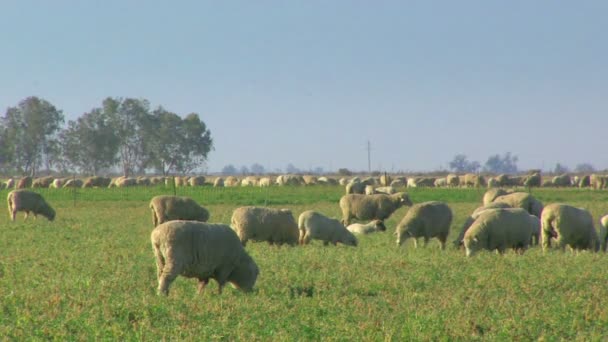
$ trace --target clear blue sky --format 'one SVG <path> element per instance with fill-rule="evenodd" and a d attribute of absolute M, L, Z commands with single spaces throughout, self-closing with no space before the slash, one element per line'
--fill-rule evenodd
<path fill-rule="evenodd" d="M 216 172 L 228 164 L 249 166 L 256 162 L 271 170 L 284 169 L 289 162 L 301 169 L 313 168 L 367 170 L 366 141 L 372 141 L 372 169 L 418 171 L 446 168 L 455 155 L 461 153 L 483 164 L 491 154 L 510 152 L 519 157 L 518 168 L 553 168 L 558 161 L 570 168 L 587 161 L 600 170 L 608 167 L 608 1 L 432 1 L 303 1 L 61 1 L 13 0 L 0 3 L 0 104 L 2 112 L 28 96 L 37 95 L 51 102 L 72 120 L 99 105 L 106 96 L 144 98 L 179 114 L 199 113 L 211 131 L 216 149 L 209 154 L 208 169 Z"/>

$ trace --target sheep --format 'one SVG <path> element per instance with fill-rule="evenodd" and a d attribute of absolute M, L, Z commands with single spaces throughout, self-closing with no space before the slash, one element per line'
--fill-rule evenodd
<path fill-rule="evenodd" d="M 489 189 L 485 192 L 482 200 L 483 206 L 487 206 L 490 203 L 494 201 L 497 197 L 511 193 L 512 193 L 512 191 L 503 189 L 501 188 L 493 188 Z"/>
<path fill-rule="evenodd" d="M 261 187 L 269 187 L 272 183 L 272 182 L 270 177 L 263 177 L 259 179 L 258 186 Z"/>
<path fill-rule="evenodd" d="M 243 248 L 236 234 L 228 225 L 205 223 L 193 221 L 176 220 L 166 222 L 156 227 L 151 233 L 151 242 L 156 260 L 159 295 L 168 295 L 169 286 L 178 275 L 199 279 L 198 293 L 201 294 L 210 279 L 215 279 L 219 286 L 217 294 L 221 294 L 224 285 L 229 282 L 238 289 L 247 292 L 252 290 L 259 274 L 259 267 Z"/>
<path fill-rule="evenodd" d="M 28 176 L 27 176 L 20 179 L 19 180 L 16 185 L 16 189 L 21 189 L 30 188 L 33 182 L 32 177 Z"/>
<path fill-rule="evenodd" d="M 540 187 L 541 185 L 541 177 L 540 173 L 534 173 L 530 175 L 529 175 L 524 178 L 523 185 L 528 188 L 531 187 Z"/>
<path fill-rule="evenodd" d="M 83 188 L 104 187 L 108 187 L 111 182 L 111 178 L 98 176 L 93 176 L 85 179 L 82 185 Z"/>
<path fill-rule="evenodd" d="M 63 185 L 63 188 L 79 188 L 83 186 L 83 182 L 81 179 L 73 178 L 69 178 L 71 179 L 67 179 Z"/>
<path fill-rule="evenodd" d="M 188 179 L 188 185 L 193 187 L 196 186 L 202 186 L 205 184 L 206 178 L 203 176 L 193 176 Z"/>
<path fill-rule="evenodd" d="M 213 187 L 224 187 L 224 179 L 221 177 L 219 177 L 215 179 L 213 183 Z"/>
<path fill-rule="evenodd" d="M 564 174 L 560 175 L 554 176 L 552 180 L 553 186 L 560 187 L 567 187 L 572 185 L 572 181 L 570 175 L 566 174 Z"/>
<path fill-rule="evenodd" d="M 357 246 L 358 241 L 354 235 L 348 230 L 344 226 L 339 220 L 329 218 L 317 212 L 310 210 L 302 212 L 298 219 L 298 227 L 300 232 L 299 237 L 299 243 L 302 245 L 310 243 L 311 239 L 321 240 L 325 246 L 331 243 L 335 245 L 339 242 L 349 246 Z"/>
<path fill-rule="evenodd" d="M 412 202 L 406 192 L 399 192 L 391 195 L 379 194 L 370 195 L 350 194 L 342 196 L 339 202 L 340 207 L 342 211 L 342 223 L 346 226 L 350 225 L 352 217 L 361 220 L 367 220 L 378 219 L 382 220 L 386 219 L 395 211 L 404 205 L 411 206 Z"/>
<path fill-rule="evenodd" d="M 192 199 L 188 197 L 184 197 L 164 195 L 160 195 L 152 198 L 149 205 L 150 209 L 152 210 L 153 222 L 154 227 L 171 220 L 191 220 L 203 222 L 208 221 L 210 215 L 208 210 L 197 203 Z"/>
<path fill-rule="evenodd" d="M 367 184 L 360 182 L 354 181 L 350 181 L 345 187 L 346 194 L 365 194 L 365 190 L 367 186 Z"/>
<path fill-rule="evenodd" d="M 64 179 L 60 178 L 55 178 L 51 184 L 50 183 L 49 188 L 62 188 L 64 183 Z"/>
<path fill-rule="evenodd" d="M 310 175 L 305 175 L 303 176 L 304 184 L 307 185 L 316 185 L 318 182 L 318 180 L 316 176 Z"/>
<path fill-rule="evenodd" d="M 443 177 L 435 179 L 434 184 L 435 187 L 446 187 L 448 185 L 447 182 L 447 178 Z"/>
<path fill-rule="evenodd" d="M 14 188 L 15 186 L 15 180 L 12 178 L 8 178 L 10 179 L 6 180 L 5 185 L 6 183 L 6 188 L 9 189 Z"/>
<path fill-rule="evenodd" d="M 399 178 L 394 180 L 390 183 L 390 187 L 391 186 L 395 188 L 401 188 L 406 187 L 407 181 L 408 180 L 403 178 Z"/>
<path fill-rule="evenodd" d="M 378 193 L 375 190 L 373 185 L 366 185 L 365 188 L 364 193 L 367 195 L 372 195 Z"/>
<path fill-rule="evenodd" d="M 30 212 L 33 213 L 35 218 L 39 214 L 47 218 L 49 221 L 53 221 L 55 217 L 55 211 L 44 199 L 40 194 L 30 191 L 20 189 L 22 190 L 14 190 L 8 193 L 7 199 L 9 214 L 12 221 L 15 221 L 17 211 L 25 211 L 25 218 L 26 220 Z"/>
<path fill-rule="evenodd" d="M 543 208 L 543 204 L 538 200 L 528 193 L 524 192 L 515 192 L 496 197 L 493 202 L 501 202 L 509 204 L 512 208 L 521 208 L 527 210 L 531 214 L 536 216 L 540 218 Z"/>
<path fill-rule="evenodd" d="M 589 187 L 591 183 L 590 182 L 590 175 L 584 175 L 580 177 L 579 182 L 578 184 L 579 188 Z"/>
<path fill-rule="evenodd" d="M 141 176 L 135 179 L 135 185 L 142 186 L 150 186 L 152 183 L 151 179 L 145 176 Z"/>
<path fill-rule="evenodd" d="M 466 256 L 471 257 L 478 251 L 483 249 L 491 251 L 496 250 L 501 254 L 505 252 L 507 248 L 519 249 L 522 254 L 530 245 L 533 231 L 533 221 L 530 214 L 521 208 L 504 208 L 500 209 L 483 210 L 465 234 L 463 241 L 466 251 Z"/>
<path fill-rule="evenodd" d="M 351 224 L 346 227 L 351 233 L 356 234 L 368 234 L 380 231 L 386 231 L 386 228 L 382 220 L 373 220 L 365 224 L 357 223 Z"/>
<path fill-rule="evenodd" d="M 460 179 L 458 175 L 454 174 L 448 174 L 446 178 L 447 185 L 450 187 L 458 187 L 460 184 Z"/>
<path fill-rule="evenodd" d="M 259 241 L 266 241 L 271 245 L 275 243 L 280 245 L 285 243 L 293 246 L 298 243 L 299 234 L 299 230 L 291 211 L 288 209 L 279 209 L 250 206 L 235 208 L 231 218 L 231 226 L 237 234 L 244 247 L 248 240 Z"/>
<path fill-rule="evenodd" d="M 466 219 L 461 228 L 460 232 L 458 236 L 454 242 L 455 247 L 460 247 L 463 243 L 463 239 L 466 232 L 468 230 L 475 220 L 483 211 L 491 209 L 508 208 L 512 207 L 506 203 L 498 202 L 491 202 L 484 206 L 481 206 L 475 209 L 471 215 Z"/>
<path fill-rule="evenodd" d="M 227 187 L 234 187 L 240 185 L 240 182 L 238 178 L 233 176 L 229 176 L 225 179 L 224 184 Z"/>
<path fill-rule="evenodd" d="M 486 185 L 486 181 L 483 175 L 479 175 L 468 173 L 463 176 L 463 177 L 460 182 L 460 184 L 466 186 L 479 187 L 484 186 Z"/>
<path fill-rule="evenodd" d="M 339 184 L 337 180 L 336 179 L 323 176 L 317 179 L 318 183 L 318 184 L 325 185 L 337 185 Z"/>
<path fill-rule="evenodd" d="M 53 182 L 54 178 L 53 176 L 45 176 L 47 177 L 42 177 L 34 179 L 31 186 L 33 188 L 48 188 L 51 184 Z"/>
<path fill-rule="evenodd" d="M 604 215 L 600 220 L 600 240 L 601 250 L 605 252 L 607 248 L 608 232 L 608 215 Z"/>
<path fill-rule="evenodd" d="M 446 242 L 453 216 L 451 209 L 445 203 L 437 201 L 430 201 L 417 204 L 412 206 L 396 227 L 395 234 L 397 238 L 396 242 L 399 247 L 409 238 L 414 238 L 415 247 L 417 247 L 417 238 L 423 237 L 425 246 L 431 238 L 435 237 L 439 238 L 441 250 L 445 249 Z"/>
<path fill-rule="evenodd" d="M 553 237 L 558 248 L 564 250 L 567 245 L 574 250 L 589 249 L 593 251 L 598 251 L 600 242 L 593 224 L 593 219 L 590 213 L 586 210 L 582 208 L 577 208 L 569 205 L 557 203 L 547 205 L 543 210 L 541 217 L 541 238 L 543 251 L 546 251 L 551 245 Z"/>
<path fill-rule="evenodd" d="M 374 189 L 376 193 L 388 194 L 388 195 L 392 194 L 397 193 L 397 191 L 394 187 L 390 186 L 381 186 L 383 187 L 378 187 Z"/>

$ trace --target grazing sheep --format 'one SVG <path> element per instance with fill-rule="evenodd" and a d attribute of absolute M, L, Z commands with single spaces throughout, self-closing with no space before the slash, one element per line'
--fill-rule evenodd
<path fill-rule="evenodd" d="M 485 176 L 468 173 L 464 175 L 460 182 L 461 185 L 468 186 L 477 187 L 481 187 L 486 185 L 486 181 L 484 177 Z"/>
<path fill-rule="evenodd" d="M 509 204 L 512 208 L 521 208 L 526 210 L 531 214 L 536 216 L 540 218 L 543 208 L 543 204 L 538 200 L 528 193 L 524 192 L 515 192 L 504 195 L 496 197 L 493 202 L 501 202 Z"/>
<path fill-rule="evenodd" d="M 325 185 L 337 185 L 339 184 L 337 180 L 336 179 L 323 176 L 317 179 L 318 183 L 318 184 Z"/>
<path fill-rule="evenodd" d="M 272 182 L 270 177 L 261 177 L 258 183 L 259 188 L 260 187 L 267 187 L 271 186 Z"/>
<path fill-rule="evenodd" d="M 345 188 L 346 194 L 365 194 L 365 190 L 367 186 L 368 185 L 364 183 L 359 181 L 352 181 L 347 184 Z"/>
<path fill-rule="evenodd" d="M 213 187 L 224 187 L 224 179 L 221 177 L 219 177 L 215 179 L 213 183 Z"/>
<path fill-rule="evenodd" d="M 298 175 L 292 175 L 286 174 L 288 175 L 279 175 L 276 180 L 276 184 L 282 186 L 288 185 L 293 186 L 299 186 L 304 184 L 304 180 L 302 176 Z"/>
<path fill-rule="evenodd" d="M 401 246 L 409 238 L 414 238 L 415 246 L 417 247 L 416 238 L 423 237 L 425 247 L 430 238 L 437 237 L 441 245 L 441 250 L 445 249 L 446 242 L 453 216 L 451 209 L 445 203 L 437 201 L 430 201 L 417 204 L 412 206 L 397 226 L 395 233 L 397 237 L 397 245 Z"/>
<path fill-rule="evenodd" d="M 458 175 L 454 174 L 448 174 L 446 178 L 447 186 L 452 187 L 458 187 L 460 184 L 460 179 Z"/>
<path fill-rule="evenodd" d="M 448 185 L 447 182 L 447 178 L 443 177 L 435 179 L 434 184 L 435 187 L 446 187 Z"/>
<path fill-rule="evenodd" d="M 374 189 L 376 193 L 388 194 L 389 195 L 396 193 L 397 193 L 397 191 L 394 187 L 390 186 L 384 186 L 382 187 L 378 187 Z"/>
<path fill-rule="evenodd" d="M 373 185 L 366 185 L 365 188 L 364 193 L 367 195 L 372 195 L 378 193 L 375 190 Z"/>
<path fill-rule="evenodd" d="M 62 188 L 64 183 L 64 179 L 60 178 L 55 178 L 51 184 L 50 184 L 49 188 Z"/>
<path fill-rule="evenodd" d="M 483 210 L 464 235 L 463 242 L 466 250 L 466 254 L 469 258 L 478 251 L 483 249 L 491 251 L 496 250 L 502 254 L 508 248 L 518 249 L 522 252 L 526 250 L 529 246 L 531 241 L 533 229 L 533 221 L 530 214 L 525 210 L 518 208 L 506 208 L 500 209 Z"/>
<path fill-rule="evenodd" d="M 248 186 L 257 186 L 258 182 L 258 178 L 254 176 L 248 176 L 241 180 L 241 186 L 245 187 Z"/>
<path fill-rule="evenodd" d="M 247 254 L 233 230 L 227 225 L 178 220 L 164 223 L 156 227 L 151 234 L 151 242 L 156 259 L 158 286 L 158 294 L 168 295 L 169 286 L 178 275 L 199 280 L 198 291 L 200 295 L 210 279 L 215 279 L 219 286 L 218 293 L 221 294 L 223 286 L 228 282 L 237 288 L 247 292 L 252 290 L 259 274 L 259 268 L 251 257 Z"/>
<path fill-rule="evenodd" d="M 460 247 L 463 243 L 463 239 L 466 232 L 468 230 L 475 220 L 483 211 L 491 209 L 508 208 L 512 208 L 508 204 L 500 202 L 493 202 L 486 205 L 476 208 L 470 216 L 465 220 L 458 236 L 454 242 L 455 247 Z"/>
<path fill-rule="evenodd" d="M 16 185 L 16 189 L 21 189 L 30 188 L 32 184 L 33 180 L 32 177 L 27 176 L 20 179 L 19 180 Z"/>
<path fill-rule="evenodd" d="M 555 238 L 555 242 L 557 247 L 564 250 L 567 245 L 576 250 L 589 249 L 593 251 L 598 251 L 600 242 L 595 229 L 592 216 L 587 210 L 564 204 L 555 203 L 547 205 L 543 210 L 541 217 L 541 238 L 543 252 L 551 246 L 552 239 Z"/>
<path fill-rule="evenodd" d="M 487 182 L 487 187 L 490 188 L 496 188 L 500 186 L 499 182 L 496 178 L 492 177 L 493 178 L 489 178 Z"/>
<path fill-rule="evenodd" d="M 135 179 L 135 185 L 142 186 L 150 186 L 152 183 L 151 179 L 145 176 L 141 176 Z"/>
<path fill-rule="evenodd" d="M 352 194 L 345 195 L 341 197 L 339 204 L 342 211 L 342 221 L 345 226 L 350 225 L 352 217 L 361 220 L 367 220 L 378 219 L 382 220 L 386 219 L 395 211 L 404 205 L 411 207 L 412 203 L 407 193 L 400 192 L 391 195 L 381 194 L 368 195 Z"/>
<path fill-rule="evenodd" d="M 303 245 L 310 243 L 311 239 L 321 240 L 325 246 L 331 243 L 335 245 L 339 242 L 346 245 L 353 246 L 357 246 L 357 239 L 350 231 L 346 229 L 342 223 L 338 220 L 329 218 L 317 212 L 309 210 L 300 214 L 298 221 L 298 227 L 300 232 L 299 239 L 299 243 Z"/>
<path fill-rule="evenodd" d="M 30 191 L 20 189 L 22 190 L 14 190 L 8 193 L 7 199 L 9 214 L 12 221 L 15 221 L 17 211 L 25 211 L 25 218 L 26 220 L 30 212 L 34 214 L 34 218 L 39 214 L 47 218 L 48 220 L 53 221 L 55 217 L 55 211 L 44 199 L 40 194 Z"/>
<path fill-rule="evenodd" d="M 196 186 L 202 186 L 205 184 L 206 178 L 203 176 L 193 176 L 188 179 L 188 184 L 193 187 Z"/>
<path fill-rule="evenodd" d="M 83 188 L 104 187 L 104 188 L 109 186 L 111 182 L 111 178 L 98 176 L 93 176 L 85 179 L 82 185 Z"/>
<path fill-rule="evenodd" d="M 310 175 L 305 175 L 303 176 L 304 184 L 307 185 L 315 185 L 318 183 L 318 179 L 316 176 Z"/>
<path fill-rule="evenodd" d="M 66 180 L 63 186 L 63 188 L 79 188 L 83 186 L 83 181 L 80 179 L 75 178 L 71 178 Z"/>
<path fill-rule="evenodd" d="M 382 220 L 372 220 L 366 224 L 358 223 L 351 224 L 345 228 L 354 234 L 368 234 L 380 231 L 386 231 L 386 228 Z"/>
<path fill-rule="evenodd" d="M 585 175 L 580 177 L 579 182 L 578 184 L 579 188 L 589 187 L 591 183 L 590 182 L 590 175 Z"/>
<path fill-rule="evenodd" d="M 192 199 L 188 197 L 184 197 L 164 195 L 160 195 L 152 198 L 149 205 L 152 211 L 153 217 L 153 225 L 155 227 L 167 221 L 174 220 L 191 220 L 203 222 L 208 221 L 210 215 L 208 210 L 197 203 Z"/>
<path fill-rule="evenodd" d="M 483 200 L 482 199 L 483 206 L 487 206 L 490 203 L 494 201 L 497 197 L 512 193 L 512 191 L 503 189 L 501 188 L 493 188 L 489 189 L 484 193 Z"/>
<path fill-rule="evenodd" d="M 51 184 L 53 182 L 54 178 L 53 176 L 45 176 L 47 177 L 42 177 L 34 179 L 31 186 L 33 188 L 48 188 Z"/>
<path fill-rule="evenodd" d="M 572 181 L 570 175 L 566 174 L 561 174 L 563 175 L 554 176 L 552 180 L 553 186 L 560 187 L 568 187 L 572 185 Z"/>
<path fill-rule="evenodd" d="M 285 243 L 293 246 L 298 243 L 299 233 L 298 226 L 290 210 L 286 209 L 279 209 L 249 206 L 236 208 L 232 215 L 231 222 L 231 226 L 235 231 L 244 247 L 248 240 L 259 241 L 266 241 L 270 244 L 276 244 L 280 245 Z"/>
<path fill-rule="evenodd" d="M 382 174 L 379 179 L 380 185 L 384 186 L 388 186 L 390 185 L 392 180 L 390 175 L 386 174 Z"/>
<path fill-rule="evenodd" d="M 6 183 L 6 188 L 9 189 L 14 188 L 15 186 L 15 180 L 12 178 L 8 178 L 10 179 L 6 180 L 5 185 Z"/>
<path fill-rule="evenodd" d="M 227 187 L 234 187 L 239 185 L 240 183 L 239 179 L 237 177 L 231 176 L 229 176 L 225 179 L 224 184 Z"/>
<path fill-rule="evenodd" d="M 601 250 L 605 252 L 607 247 L 608 233 L 608 215 L 604 215 L 600 220 L 600 240 Z"/>
<path fill-rule="evenodd" d="M 528 188 L 531 187 L 540 187 L 541 185 L 541 177 L 540 173 L 534 173 L 530 175 L 529 175 L 524 178 L 523 185 Z"/>
<path fill-rule="evenodd" d="M 390 187 L 391 186 L 395 188 L 401 188 L 406 187 L 407 183 L 407 179 L 401 178 L 399 178 L 394 180 L 390 183 Z"/>

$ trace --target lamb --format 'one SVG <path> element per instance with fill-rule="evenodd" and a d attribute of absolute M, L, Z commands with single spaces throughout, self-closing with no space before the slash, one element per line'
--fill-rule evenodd
<path fill-rule="evenodd" d="M 153 225 L 155 227 L 167 221 L 174 220 L 191 220 L 203 222 L 208 221 L 210 215 L 208 210 L 197 203 L 192 199 L 188 197 L 184 197 L 163 195 L 152 197 L 149 207 L 151 208 L 153 216 Z"/>
<path fill-rule="evenodd" d="M 248 292 L 252 290 L 259 274 L 259 268 L 255 262 L 244 249 L 235 233 L 228 225 L 204 223 L 193 221 L 176 220 L 163 223 L 155 228 L 151 234 L 151 242 L 156 260 L 158 284 L 158 295 L 168 295 L 169 286 L 178 275 L 199 279 L 198 293 L 201 294 L 210 279 L 215 279 L 219 286 L 217 294 L 221 294 L 223 286 L 229 282 L 238 289 Z"/>
<path fill-rule="evenodd" d="M 515 192 L 504 195 L 496 197 L 493 202 L 501 202 L 509 204 L 512 208 L 521 208 L 527 210 L 531 214 L 536 216 L 540 218 L 543 208 L 543 204 L 531 195 L 525 192 Z"/>
<path fill-rule="evenodd" d="M 604 215 L 600 220 L 600 238 L 601 250 L 605 252 L 607 247 L 608 233 L 608 215 Z"/>
<path fill-rule="evenodd" d="M 346 229 L 342 223 L 338 220 L 329 218 L 317 212 L 309 210 L 300 214 L 298 221 L 298 226 L 300 233 L 299 238 L 299 242 L 301 245 L 308 244 L 313 239 L 322 240 L 324 245 L 328 245 L 330 242 L 335 245 L 339 242 L 346 245 L 353 246 L 357 246 L 357 239 L 350 231 Z"/>
<path fill-rule="evenodd" d="M 567 245 L 576 250 L 589 249 L 593 251 L 598 251 L 600 242 L 593 224 L 593 219 L 590 213 L 586 210 L 582 208 L 578 208 L 564 204 L 554 203 L 548 205 L 543 209 L 541 217 L 541 238 L 543 251 L 546 251 L 551 246 L 552 238 L 555 238 L 555 242 L 558 248 L 563 250 Z"/>
<path fill-rule="evenodd" d="M 501 254 L 505 252 L 507 248 L 519 249 L 523 253 L 530 245 L 533 229 L 533 221 L 530 214 L 521 208 L 505 208 L 503 209 L 496 209 L 486 210 L 481 213 L 466 232 L 463 241 L 466 251 L 467 257 L 473 256 L 476 252 L 483 249 L 491 251 L 496 250 Z"/>
<path fill-rule="evenodd" d="M 445 203 L 437 201 L 430 201 L 417 204 L 412 206 L 397 226 L 395 233 L 397 237 L 396 244 L 400 246 L 409 238 L 414 238 L 415 246 L 417 247 L 416 238 L 423 237 L 425 247 L 430 238 L 437 237 L 441 244 L 441 250 L 445 249 L 446 242 L 453 216 L 451 209 Z"/>
<path fill-rule="evenodd" d="M 14 190 L 8 193 L 7 199 L 9 214 L 12 221 L 15 221 L 17 211 L 25 211 L 25 218 L 26 220 L 30 212 L 34 214 L 34 218 L 39 214 L 45 217 L 50 221 L 53 221 L 55 217 L 55 211 L 44 199 L 39 193 L 26 190 Z"/>
<path fill-rule="evenodd" d="M 350 194 L 342 196 L 339 202 L 342 212 L 342 223 L 347 226 L 351 223 L 351 218 L 356 218 L 360 220 L 368 220 L 377 219 L 382 220 L 386 219 L 395 211 L 404 205 L 411 207 L 412 203 L 406 192 L 399 192 L 391 195 L 381 194 L 368 195 L 354 194 Z"/>
<path fill-rule="evenodd" d="M 455 247 L 460 247 L 463 243 L 463 239 L 466 232 L 481 213 L 486 210 L 492 209 L 507 208 L 512 208 L 508 204 L 500 202 L 491 202 L 484 206 L 481 206 L 475 209 L 471 215 L 466 219 L 462 227 L 458 236 L 454 242 Z"/>
<path fill-rule="evenodd" d="M 382 220 L 373 220 L 365 224 L 357 223 L 351 224 L 346 227 L 351 233 L 356 234 L 368 234 L 380 231 L 386 231 L 386 228 Z"/>
<path fill-rule="evenodd" d="M 288 244 L 292 246 L 298 244 L 299 234 L 298 226 L 290 210 L 286 209 L 279 209 L 249 206 L 236 208 L 232 215 L 231 222 L 231 226 L 237 234 L 244 247 L 248 240 L 259 241 L 266 241 L 270 244 Z"/>

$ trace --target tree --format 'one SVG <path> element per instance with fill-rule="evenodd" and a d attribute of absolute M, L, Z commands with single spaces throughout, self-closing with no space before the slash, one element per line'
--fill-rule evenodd
<path fill-rule="evenodd" d="M 517 172 L 517 166 L 518 156 L 512 156 L 510 152 L 506 152 L 502 157 L 497 154 L 489 157 L 484 166 L 484 171 L 493 173 L 502 174 L 500 173 L 508 174 L 512 174 Z"/>
<path fill-rule="evenodd" d="M 204 122 L 200 120 L 199 115 L 195 113 L 190 113 L 182 120 L 182 126 L 184 134 L 184 144 L 182 147 L 181 153 L 183 157 L 177 165 L 177 170 L 186 173 L 190 172 L 196 168 L 205 164 L 209 152 L 214 149 L 210 131 L 206 126 Z"/>
<path fill-rule="evenodd" d="M 62 131 L 60 135 L 60 143 L 63 156 L 67 163 L 67 167 L 89 174 L 96 175 L 102 170 L 114 166 L 118 160 L 117 155 L 119 146 L 116 134 L 110 123 L 110 116 L 105 112 L 103 108 L 94 108 L 90 112 L 86 113 L 75 121 L 69 121 L 67 128 Z"/>
<path fill-rule="evenodd" d="M 563 174 L 569 172 L 569 169 L 565 166 L 564 166 L 559 163 L 557 163 L 554 169 L 553 173 L 556 174 Z"/>
<path fill-rule="evenodd" d="M 251 165 L 250 169 L 252 174 L 260 175 L 265 173 L 265 168 L 261 165 L 257 163 L 255 163 Z"/>
<path fill-rule="evenodd" d="M 2 119 L 2 148 L 6 158 L 11 158 L 11 162 L 18 171 L 31 176 L 35 176 L 40 166 L 44 164 L 50 168 L 56 155 L 57 134 L 64 119 L 63 113 L 46 100 L 36 97 L 28 97 L 20 102 L 16 107 L 9 107 Z"/>
<path fill-rule="evenodd" d="M 224 175 L 236 175 L 238 171 L 237 171 L 236 167 L 233 166 L 235 165 L 230 164 L 223 167 L 221 173 Z"/>
<path fill-rule="evenodd" d="M 449 162 L 449 167 L 453 172 L 464 173 L 473 173 L 477 172 L 480 167 L 479 162 L 475 161 L 468 161 L 466 155 L 462 154 L 457 154 L 451 162 Z"/>
<path fill-rule="evenodd" d="M 289 163 L 286 168 L 286 172 L 289 174 L 297 174 L 301 172 L 300 169 L 296 168 L 293 164 Z"/>
<path fill-rule="evenodd" d="M 240 173 L 243 175 L 248 175 L 250 171 L 249 171 L 248 167 L 243 165 L 240 169 Z"/>
<path fill-rule="evenodd" d="M 591 173 L 595 172 L 595 170 L 594 166 L 589 163 L 580 163 L 582 164 L 577 164 L 574 170 L 579 173 Z"/>

